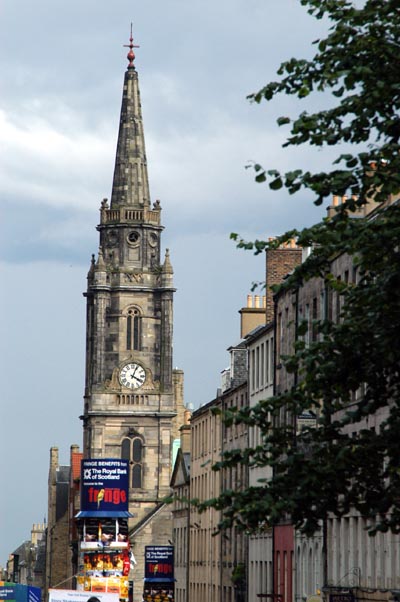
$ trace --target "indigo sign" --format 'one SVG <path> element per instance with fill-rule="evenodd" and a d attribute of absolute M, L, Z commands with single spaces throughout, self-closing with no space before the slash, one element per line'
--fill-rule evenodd
<path fill-rule="evenodd" d="M 174 576 L 174 550 L 173 546 L 145 546 L 145 580 L 164 580 L 166 581 L 173 580 Z"/>
<path fill-rule="evenodd" d="M 90 511 L 128 511 L 128 461 L 120 459 L 84 459 L 81 465 L 81 510 Z"/>

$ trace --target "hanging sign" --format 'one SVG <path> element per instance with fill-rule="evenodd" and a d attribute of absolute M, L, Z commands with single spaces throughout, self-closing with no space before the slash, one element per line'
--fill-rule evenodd
<path fill-rule="evenodd" d="M 120 459 L 84 459 L 81 465 L 81 510 L 97 512 L 106 511 L 128 511 L 128 461 Z"/>
<path fill-rule="evenodd" d="M 145 546 L 145 580 L 161 579 L 166 581 L 174 579 L 174 550 L 173 546 Z"/>

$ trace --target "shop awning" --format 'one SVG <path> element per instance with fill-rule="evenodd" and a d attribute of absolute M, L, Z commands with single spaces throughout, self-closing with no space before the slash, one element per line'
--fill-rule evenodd
<path fill-rule="evenodd" d="M 160 578 L 154 577 L 149 577 L 151 578 L 146 578 L 144 579 L 145 583 L 169 583 L 174 582 L 177 580 L 176 579 L 169 577 L 164 577 Z"/>
<path fill-rule="evenodd" d="M 101 511 L 87 510 L 85 511 L 80 511 L 75 517 L 76 519 L 91 518 L 132 518 L 134 515 L 128 511 Z"/>

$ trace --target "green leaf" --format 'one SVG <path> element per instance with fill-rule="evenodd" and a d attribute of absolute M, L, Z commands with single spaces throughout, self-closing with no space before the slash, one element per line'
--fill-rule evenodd
<path fill-rule="evenodd" d="M 263 172 L 259 174 L 255 177 L 256 182 L 257 182 L 261 183 L 266 181 L 266 176 L 265 172 Z"/>
<path fill-rule="evenodd" d="M 283 183 L 281 178 L 278 178 L 274 180 L 269 184 L 270 189 L 275 190 L 282 188 L 283 184 Z"/>
<path fill-rule="evenodd" d="M 309 536 L 317 531 L 323 518 L 356 512 L 373 519 L 372 535 L 380 531 L 400 532 L 400 471 L 398 467 L 398 443 L 400 436 L 400 269 L 400 206 L 392 202 L 400 192 L 400 55 L 398 45 L 400 14 L 395 0 L 368 0 L 356 5 L 350 0 L 299 0 L 309 14 L 330 24 L 324 39 L 316 40 L 312 59 L 290 58 L 278 67 L 277 78 L 249 97 L 255 102 L 270 101 L 280 94 L 302 99 L 313 94 L 312 111 L 302 111 L 296 118 L 279 117 L 278 126 L 291 123 L 291 132 L 283 146 L 337 147 L 337 155 L 308 160 L 309 171 L 293 168 L 282 176 L 277 169 L 264 170 L 257 162 L 254 166 L 257 181 L 268 181 L 270 190 L 286 189 L 291 195 L 301 190 L 300 202 L 308 195 L 312 203 L 329 205 L 328 216 L 319 223 L 295 233 L 300 246 L 312 247 L 312 254 L 272 289 L 283 317 L 286 306 L 297 317 L 282 323 L 281 339 L 285 350 L 278 372 L 286 386 L 273 396 L 227 418 L 226 428 L 242 423 L 259 427 L 263 437 L 259 446 L 226 453 L 213 469 L 231 469 L 241 464 L 267 468 L 258 486 L 224 492 L 211 505 L 222 513 L 221 527 L 236 526 L 251 531 L 261 530 L 260 524 L 276 525 L 289 517 L 293 525 Z M 297 435 L 293 427 L 277 420 L 283 413 L 292 419 L 306 411 L 315 412 L 316 428 L 308 428 Z M 257 252 L 278 247 L 295 235 L 293 231 L 271 241 L 239 241 L 236 246 Z M 315 317 L 309 306 L 308 320 L 304 320 L 306 298 L 317 299 L 317 308 L 327 299 L 326 313 Z M 376 429 L 359 428 L 371 418 Z M 331 207 L 333 194 L 340 202 Z M 340 315 L 332 315 L 340 305 Z M 320 171 L 314 166 L 324 164 Z"/>

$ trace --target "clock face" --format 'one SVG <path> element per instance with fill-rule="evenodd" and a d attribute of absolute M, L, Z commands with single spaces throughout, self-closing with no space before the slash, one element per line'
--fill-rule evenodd
<path fill-rule="evenodd" d="M 146 379 L 146 374 L 144 369 L 141 365 L 134 363 L 129 363 L 124 366 L 120 371 L 119 381 L 122 385 L 129 388 L 134 389 L 141 387 L 144 383 Z"/>

